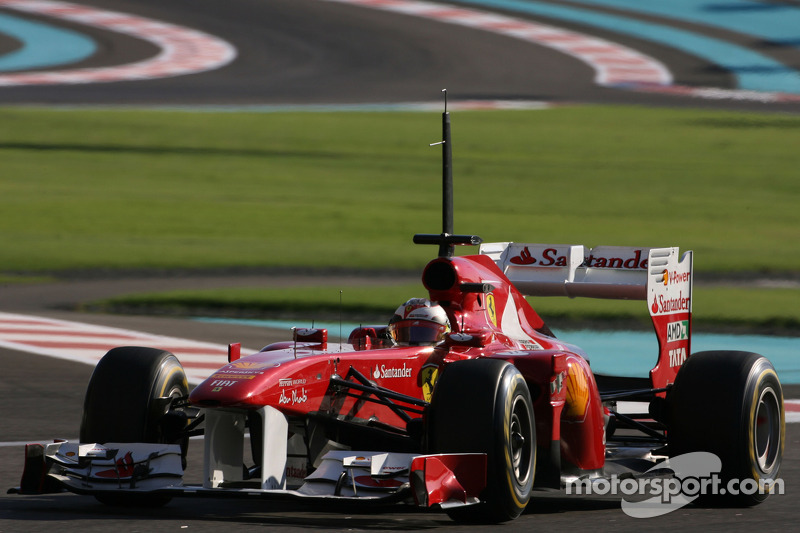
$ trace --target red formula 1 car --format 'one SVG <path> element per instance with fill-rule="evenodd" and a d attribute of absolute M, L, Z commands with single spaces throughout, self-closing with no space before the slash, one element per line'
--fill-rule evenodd
<path fill-rule="evenodd" d="M 721 482 L 740 479 L 767 485 L 777 480 L 785 433 L 782 389 L 771 363 L 762 356 L 747 352 L 703 352 L 690 355 L 692 303 L 692 252 L 680 256 L 677 248 L 634 248 L 504 243 L 482 244 L 478 255 L 455 256 L 454 245 L 481 245 L 479 237 L 452 234 L 449 114 L 443 113 L 444 225 L 442 234 L 414 236 L 415 243 L 438 245 L 439 252 L 421 274 L 429 298 L 407 302 L 387 326 L 358 327 L 346 343 L 328 343 L 325 329 L 297 329 L 291 341 L 272 344 L 244 358 L 232 344 L 228 363 L 190 392 L 182 367 L 174 355 L 154 348 L 124 347 L 111 350 L 97 365 L 87 390 L 79 443 L 28 445 L 20 493 L 68 490 L 111 503 L 160 504 L 175 496 L 214 495 L 358 502 L 399 502 L 440 507 L 456 520 L 506 521 L 521 515 L 535 489 L 562 489 L 572 483 L 647 476 L 684 453 L 699 452 L 717 455 Z M 593 374 L 586 353 L 554 335 L 525 299 L 526 295 L 636 299 L 646 301 L 658 341 L 658 356 L 648 378 L 624 378 Z M 189 437 L 204 434 L 203 485 L 183 484 Z M 764 499 L 768 491 L 737 495 L 736 502 L 750 506 Z M 628 400 L 644 407 L 638 412 L 624 412 L 617 407 Z"/>

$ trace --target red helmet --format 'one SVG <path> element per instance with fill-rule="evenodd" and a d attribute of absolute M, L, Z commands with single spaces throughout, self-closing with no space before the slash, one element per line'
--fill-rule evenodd
<path fill-rule="evenodd" d="M 399 307 L 390 321 L 388 329 L 390 337 L 399 345 L 433 345 L 443 340 L 445 335 L 450 331 L 449 320 L 443 308 L 424 298 L 412 298 Z"/>

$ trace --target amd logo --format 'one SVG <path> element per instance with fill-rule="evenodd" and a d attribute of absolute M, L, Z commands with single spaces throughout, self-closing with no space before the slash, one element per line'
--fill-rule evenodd
<path fill-rule="evenodd" d="M 673 342 L 685 340 L 689 339 L 689 321 L 687 320 L 682 321 L 672 322 L 667 325 L 667 342 Z"/>

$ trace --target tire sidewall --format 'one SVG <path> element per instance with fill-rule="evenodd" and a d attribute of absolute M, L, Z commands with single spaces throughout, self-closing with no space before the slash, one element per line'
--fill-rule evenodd
<path fill-rule="evenodd" d="M 752 480 L 757 483 L 775 481 L 779 472 L 785 439 L 785 424 L 782 391 L 778 377 L 771 363 L 761 355 L 749 352 L 727 351 L 697 352 L 689 357 L 677 375 L 675 383 L 668 395 L 669 413 L 668 443 L 671 457 L 698 451 L 711 452 L 721 459 L 720 477 L 724 488 L 732 480 Z M 756 414 L 759 400 L 765 391 L 774 396 L 778 403 L 779 419 L 776 437 L 780 440 L 774 460 L 766 472 L 760 469 L 757 459 L 755 435 L 757 428 Z M 705 496 L 698 500 L 703 503 L 731 503 L 745 506 L 761 503 L 769 494 L 732 494 Z"/>
<path fill-rule="evenodd" d="M 153 383 L 153 387 L 148 398 L 148 408 L 147 419 L 144 425 L 145 442 L 166 443 L 158 422 L 166 413 L 168 407 L 154 401 L 159 398 L 178 398 L 188 395 L 188 383 L 182 365 L 174 355 L 170 354 L 163 358 L 157 370 Z"/>
<path fill-rule="evenodd" d="M 494 462 L 489 464 L 489 475 L 495 477 L 488 486 L 504 495 L 500 501 L 505 502 L 507 516 L 516 518 L 523 512 L 529 501 L 534 479 L 536 449 L 531 407 L 532 403 L 529 391 L 523 377 L 510 363 L 503 372 L 497 394 L 494 417 L 495 423 L 495 434 L 503 436 L 495 440 L 496 451 L 493 455 Z M 518 409 L 523 406 L 528 415 L 525 439 L 532 444 L 526 457 L 521 457 L 521 461 L 528 464 L 527 473 L 519 480 L 514 473 L 511 439 L 511 427 L 515 404 Z"/>
<path fill-rule="evenodd" d="M 435 386 L 431 404 L 426 415 L 426 453 L 485 453 L 487 457 L 487 486 L 480 496 L 482 504 L 448 510 L 448 514 L 457 521 L 474 522 L 501 522 L 515 518 L 521 514 L 529 501 L 535 473 L 535 428 L 531 397 L 526 382 L 516 367 L 506 361 L 486 358 L 450 363 L 441 374 Z M 511 453 L 511 437 L 512 415 L 515 404 L 527 414 L 526 429 L 530 455 L 523 460 L 529 470 L 520 482 L 514 474 Z"/>
<path fill-rule="evenodd" d="M 765 358 L 761 358 L 751 367 L 747 382 L 747 388 L 744 393 L 741 417 L 740 460 L 733 471 L 727 473 L 730 478 L 747 479 L 752 479 L 761 485 L 769 485 L 776 480 L 781 466 L 785 436 L 785 415 L 783 407 L 782 391 L 778 377 L 773 367 Z M 780 443 L 774 460 L 763 470 L 759 464 L 757 457 L 756 433 L 757 429 L 757 408 L 763 394 L 774 394 L 780 405 Z M 760 502 L 766 499 L 768 494 L 757 493 L 749 496 L 756 502 Z"/>

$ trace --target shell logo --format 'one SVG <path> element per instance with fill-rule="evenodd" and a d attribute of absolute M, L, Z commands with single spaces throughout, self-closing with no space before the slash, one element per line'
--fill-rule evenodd
<path fill-rule="evenodd" d="M 565 417 L 571 419 L 582 419 L 585 417 L 589 398 L 589 388 L 586 377 L 579 365 L 570 362 L 568 363 L 566 383 L 566 403 L 564 413 Z"/>
<path fill-rule="evenodd" d="M 265 368 L 273 364 L 272 363 L 266 362 L 256 362 L 242 361 L 238 361 L 230 364 L 227 366 L 239 369 L 247 369 L 252 370 Z"/>

